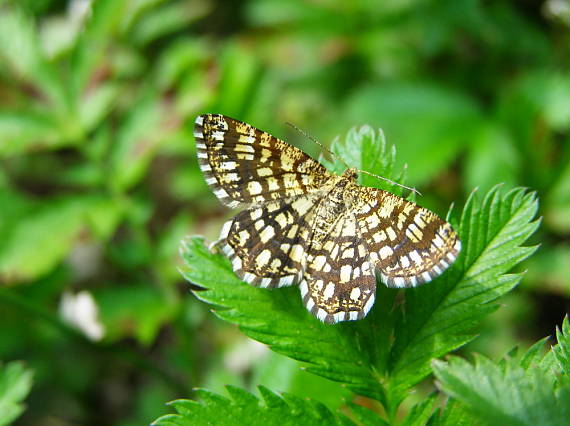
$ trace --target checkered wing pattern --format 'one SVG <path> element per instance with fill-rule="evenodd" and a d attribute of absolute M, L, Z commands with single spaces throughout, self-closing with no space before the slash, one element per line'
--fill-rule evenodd
<path fill-rule="evenodd" d="M 366 242 L 360 234 L 355 217 L 349 210 L 342 214 L 321 241 L 315 234 L 308 252 L 306 271 L 300 285 L 301 294 L 306 308 L 319 319 L 327 323 L 335 323 L 340 321 L 361 319 L 366 315 L 373 305 L 375 297 L 376 278 L 374 270 L 369 261 L 369 254 L 366 247 Z"/>
<path fill-rule="evenodd" d="M 233 269 L 240 278 L 253 285 L 268 288 L 299 284 L 304 304 L 309 311 L 322 321 L 329 323 L 363 318 L 374 304 L 377 274 L 389 287 L 413 287 L 429 281 L 442 273 L 457 257 L 461 247 L 458 237 L 449 224 L 431 212 L 401 198 L 379 189 L 362 187 L 357 184 L 357 171 L 348 168 L 341 176 L 331 174 L 320 164 L 301 151 L 274 137 L 249 125 L 222 115 L 207 114 L 197 117 L 194 132 L 196 138 L 199 163 L 207 182 L 221 201 L 231 207 L 246 207 L 224 225 L 217 244 L 231 260 Z"/>
<path fill-rule="evenodd" d="M 323 182 L 330 174 L 322 165 L 298 149 L 271 135 L 243 122 L 218 114 L 206 114 L 198 116 L 195 122 L 194 135 L 196 139 L 198 162 L 207 182 L 221 202 L 230 207 L 235 207 L 267 201 L 293 197 L 321 189 Z"/>
<path fill-rule="evenodd" d="M 388 287 L 413 287 L 430 281 L 445 271 L 455 260 L 461 249 L 461 243 L 456 233 L 449 224 L 430 211 L 387 192 L 375 188 L 359 187 L 354 196 L 353 210 L 362 236 L 370 255 L 370 261 L 379 272 L 382 280 Z"/>
<path fill-rule="evenodd" d="M 239 213 L 223 226 L 220 239 L 217 243 L 231 260 L 234 271 L 241 279 L 253 285 L 267 288 L 287 286 L 299 282 L 306 264 L 306 256 L 305 252 L 313 218 L 315 204 L 313 195 L 309 194 L 290 199 L 276 200 L 254 206 Z"/>

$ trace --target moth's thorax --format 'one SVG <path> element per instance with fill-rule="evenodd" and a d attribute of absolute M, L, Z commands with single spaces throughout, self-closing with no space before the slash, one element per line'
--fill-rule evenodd
<path fill-rule="evenodd" d="M 320 236 L 326 237 L 336 222 L 346 211 L 352 205 L 353 195 L 357 185 L 357 173 L 355 169 L 347 169 L 341 176 L 336 175 L 330 178 L 326 190 L 326 194 L 322 199 L 317 208 L 315 214 L 315 218 L 320 226 L 314 228 L 319 230 L 315 236 L 318 240 Z"/>
<path fill-rule="evenodd" d="M 341 177 L 347 180 L 348 182 L 344 188 L 343 197 L 345 204 L 347 208 L 351 208 L 354 203 L 354 197 L 356 196 L 358 184 L 358 174 L 357 170 L 353 168 L 350 168 L 345 171 Z"/>

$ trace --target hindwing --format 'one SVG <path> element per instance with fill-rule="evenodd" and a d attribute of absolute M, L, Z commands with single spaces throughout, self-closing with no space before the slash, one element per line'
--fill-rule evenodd
<path fill-rule="evenodd" d="M 354 198 L 359 201 L 354 205 L 354 212 L 361 234 L 370 253 L 370 261 L 380 273 L 382 281 L 389 287 L 413 287 L 430 281 L 438 276 L 454 262 L 461 248 L 461 243 L 456 233 L 449 224 L 430 211 L 404 199 L 375 188 L 359 187 L 359 192 Z"/>

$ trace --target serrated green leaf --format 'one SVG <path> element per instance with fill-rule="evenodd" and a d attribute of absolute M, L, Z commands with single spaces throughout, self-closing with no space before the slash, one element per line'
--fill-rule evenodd
<path fill-rule="evenodd" d="M 528 370 L 536 367 L 540 365 L 544 357 L 544 351 L 548 338 L 544 338 L 539 341 L 530 347 L 521 358 L 520 364 L 523 369 Z"/>
<path fill-rule="evenodd" d="M 458 357 L 452 357 L 448 362 L 434 361 L 433 365 L 435 374 L 443 391 L 469 406 L 473 413 L 488 424 L 515 425 L 566 425 L 570 416 L 570 406 L 564 398 L 570 389 L 568 386 L 554 392 L 554 377 L 544 374 L 541 369 L 525 371 L 516 360 L 506 360 L 503 365 L 495 364 L 485 357 L 477 356 L 473 365 Z"/>
<path fill-rule="evenodd" d="M 336 383 L 332 383 L 328 380 L 318 375 L 312 374 L 300 368 L 298 364 L 295 360 L 271 351 L 252 365 L 252 374 L 249 380 L 252 384 L 269 386 L 284 392 L 292 393 L 300 397 L 309 397 L 318 396 L 319 401 L 325 404 L 331 409 L 338 409 L 343 403 L 343 401 L 351 398 L 352 392 L 347 388 Z"/>
<path fill-rule="evenodd" d="M 183 242 L 182 252 L 187 268 L 183 274 L 189 281 L 205 289 L 193 292 L 201 300 L 214 305 L 231 308 L 215 310 L 216 315 L 225 320 L 238 324 L 245 334 L 263 343 L 267 344 L 274 350 L 293 358 L 310 364 L 308 370 L 334 380 L 352 385 L 366 395 L 377 399 L 381 398 L 382 388 L 374 378 L 370 366 L 375 350 L 367 351 L 360 350 L 367 339 L 380 332 L 370 319 L 356 323 L 342 324 L 332 327 L 314 320 L 301 303 L 297 288 L 288 288 L 277 292 L 261 291 L 244 283 L 235 276 L 227 259 L 220 255 L 212 255 L 201 238 L 196 237 Z"/>
<path fill-rule="evenodd" d="M 382 418 L 375 412 L 361 405 L 356 404 L 348 401 L 348 405 L 354 418 L 362 425 L 387 426 L 390 424 Z"/>
<path fill-rule="evenodd" d="M 478 426 L 483 424 L 480 420 L 471 413 L 466 406 L 457 400 L 450 398 L 442 409 L 434 414 L 427 424 L 430 426 Z"/>
<path fill-rule="evenodd" d="M 423 400 L 412 407 L 409 413 L 406 417 L 402 423 L 402 426 L 422 426 L 426 424 L 432 414 L 434 410 L 434 406 L 436 402 L 437 398 L 437 393 L 432 393 L 429 397 Z"/>
<path fill-rule="evenodd" d="M 484 316 L 495 310 L 496 306 L 489 304 L 510 290 L 519 282 L 521 275 L 505 274 L 508 270 L 531 254 L 536 248 L 520 246 L 536 229 L 539 223 L 533 220 L 538 206 L 535 194 L 525 194 L 524 189 L 516 189 L 502 195 L 498 186 L 487 194 L 481 205 L 477 204 L 475 193 L 470 197 L 465 206 L 458 231 L 463 242 L 463 248 L 459 258 L 450 271 L 427 286 L 406 291 L 405 313 L 395 329 L 395 340 L 389 370 L 391 399 L 397 405 L 408 389 L 430 374 L 430 360 L 441 356 L 459 347 L 473 339 L 472 330 Z"/>
<path fill-rule="evenodd" d="M 161 417 L 152 424 L 159 426 L 172 425 L 210 425 L 214 424 L 235 425 L 270 425 L 274 424 L 285 425 L 323 425 L 355 425 L 348 418 L 341 414 L 335 414 L 328 410 L 324 405 L 313 400 L 303 399 L 285 393 L 280 396 L 263 387 L 259 387 L 262 400 L 243 390 L 232 386 L 226 386 L 230 399 L 206 390 L 199 390 L 195 393 L 200 402 L 185 400 L 178 400 L 170 403 L 178 413 Z"/>
<path fill-rule="evenodd" d="M 359 128 L 352 128 L 343 140 L 336 138 L 331 145 L 331 149 L 336 155 L 335 161 L 329 161 L 323 157 L 319 160 L 330 170 L 337 174 L 341 174 L 347 167 L 356 168 L 363 171 L 373 173 L 385 178 L 392 179 L 400 184 L 404 184 L 404 171 L 395 176 L 396 150 L 394 146 L 388 147 L 384 134 L 381 129 L 376 132 L 371 126 L 363 126 Z M 393 193 L 400 196 L 403 188 L 377 177 L 361 173 L 358 181 L 365 186 L 376 187 Z"/>
<path fill-rule="evenodd" d="M 32 372 L 28 369 L 20 362 L 12 362 L 1 366 L 0 367 L 0 425 L 7 425 L 12 423 L 24 410 L 23 400 L 28 394 L 32 385 Z"/>
<path fill-rule="evenodd" d="M 430 374 L 430 359 L 446 354 L 474 338 L 471 331 L 484 316 L 496 308 L 490 303 L 514 287 L 520 275 L 502 275 L 510 268 L 533 252 L 534 248 L 520 247 L 539 224 L 532 221 L 538 205 L 533 194 L 527 194 L 521 189 L 503 194 L 495 187 L 479 205 L 474 194 L 470 197 L 464 210 L 459 228 L 464 244 L 463 254 L 444 276 L 421 288 L 406 290 L 406 303 L 402 310 L 390 310 L 397 292 L 382 285 L 377 286 L 376 305 L 365 320 L 328 326 L 315 320 L 303 307 L 296 287 L 269 291 L 254 288 L 240 281 L 232 271 L 229 261 L 220 255 L 213 255 L 199 238 L 189 239 L 182 244 L 182 255 L 186 263 L 185 279 L 205 289 L 194 293 L 199 299 L 222 308 L 215 311 L 220 318 L 239 325 L 246 335 L 270 346 L 273 350 L 308 364 L 308 371 L 345 384 L 353 391 L 380 401 L 388 410 L 391 417 L 408 390 Z M 369 131 L 352 132 L 353 137 L 369 138 Z M 349 146 L 357 150 L 361 147 L 353 140 Z"/>
<path fill-rule="evenodd" d="M 551 349 L 555 357 L 559 367 L 559 371 L 569 377 L 570 377 L 570 323 L 567 315 L 564 319 L 562 326 L 562 331 L 557 328 L 556 333 L 558 343 Z"/>

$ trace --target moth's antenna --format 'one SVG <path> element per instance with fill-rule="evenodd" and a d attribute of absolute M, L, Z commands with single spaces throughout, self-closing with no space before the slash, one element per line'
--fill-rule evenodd
<path fill-rule="evenodd" d="M 336 160 L 342 162 L 345 167 L 350 168 L 342 159 L 338 157 L 329 149 L 313 137 L 295 125 L 287 121 L 286 124 L 293 128 L 308 139 L 312 141 L 319 146 L 324 150 L 332 157 Z M 419 191 L 414 188 L 398 183 L 392 180 L 375 174 L 367 171 L 358 169 L 357 171 L 377 178 L 388 182 L 394 185 L 402 187 L 411 191 L 421 196 L 422 195 Z"/>
<path fill-rule="evenodd" d="M 358 170 L 358 172 L 366 174 L 377 178 L 388 182 L 392 184 L 409 190 L 421 196 L 422 195 L 417 189 L 399 183 L 385 177 L 380 176 L 370 172 L 368 172 L 364 170 Z"/>
<path fill-rule="evenodd" d="M 342 162 L 345 167 L 349 168 L 349 167 L 342 159 L 342 158 L 337 157 L 333 152 L 321 143 L 315 138 L 304 131 L 295 125 L 289 122 L 286 122 L 287 125 L 291 127 L 310 140 L 319 146 L 325 151 L 334 159 L 339 161 Z"/>

